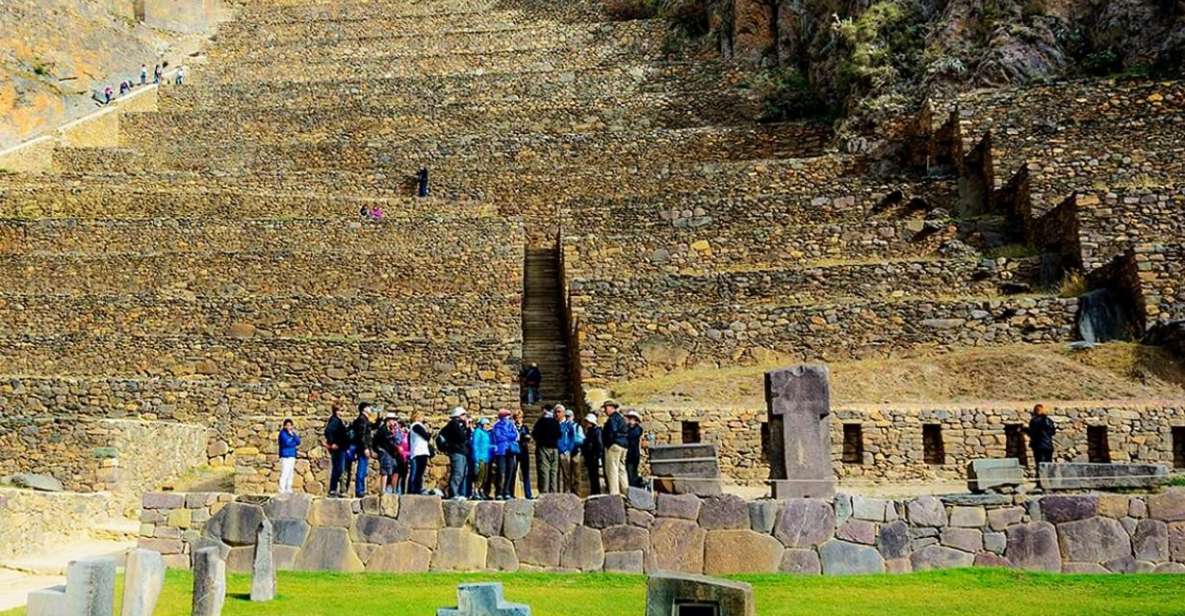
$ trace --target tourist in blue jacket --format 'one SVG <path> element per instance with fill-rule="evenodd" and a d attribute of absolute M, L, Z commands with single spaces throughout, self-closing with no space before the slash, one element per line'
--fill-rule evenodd
<path fill-rule="evenodd" d="M 473 498 L 483 500 L 489 499 L 490 481 L 489 469 L 491 461 L 491 451 L 492 447 L 490 431 L 491 427 L 489 419 L 483 417 L 478 420 L 476 428 L 473 433 L 472 442 L 472 448 L 475 470 L 472 494 Z"/>
<path fill-rule="evenodd" d="M 301 439 L 294 429 L 293 419 L 284 419 L 278 438 L 278 447 L 281 467 L 278 494 L 292 494 L 292 488 L 295 463 L 298 449 L 301 443 Z"/>
<path fill-rule="evenodd" d="M 509 410 L 503 409 L 498 412 L 498 420 L 493 427 L 491 436 L 494 454 L 498 468 L 497 498 L 503 500 L 512 498 L 514 493 L 514 484 L 517 467 L 517 459 L 520 452 L 519 431 Z"/>

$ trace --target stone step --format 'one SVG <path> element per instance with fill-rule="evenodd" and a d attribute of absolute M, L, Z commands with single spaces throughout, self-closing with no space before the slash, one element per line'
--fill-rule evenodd
<path fill-rule="evenodd" d="M 698 444 L 652 445 L 648 449 L 648 456 L 650 461 L 664 461 L 698 459 L 715 459 L 717 455 L 716 446 L 712 444 L 702 443 Z"/>

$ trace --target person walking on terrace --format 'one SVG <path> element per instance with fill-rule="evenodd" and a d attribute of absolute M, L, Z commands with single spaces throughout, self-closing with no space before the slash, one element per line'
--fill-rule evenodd
<path fill-rule="evenodd" d="M 175 79 L 175 85 L 183 85 L 185 76 L 185 66 L 183 65 L 178 67 Z"/>
<path fill-rule="evenodd" d="M 449 497 L 459 500 L 466 498 L 464 490 L 468 466 L 468 457 L 470 434 L 465 422 L 467 414 L 464 408 L 456 407 L 452 412 L 448 424 L 441 430 L 438 443 L 441 449 L 449 458 L 450 465 L 449 484 Z"/>
<path fill-rule="evenodd" d="M 530 459 L 528 446 L 532 439 L 530 430 L 525 424 L 523 411 L 519 410 L 514 414 L 515 425 L 519 433 L 519 451 L 517 463 L 520 471 L 524 497 L 528 499 L 534 498 L 532 492 L 530 477 Z"/>
<path fill-rule="evenodd" d="M 483 417 L 478 420 L 472 437 L 471 446 L 475 471 L 472 486 L 471 497 L 480 500 L 488 500 L 490 496 L 490 479 L 491 451 L 492 447 L 490 429 L 491 425 L 489 419 Z"/>
<path fill-rule="evenodd" d="M 641 457 L 641 442 L 644 432 L 639 414 L 632 410 L 625 413 L 627 425 L 627 451 L 625 461 L 626 473 L 629 487 L 643 488 L 643 482 L 639 472 Z"/>
<path fill-rule="evenodd" d="M 603 455 L 602 430 L 597 423 L 597 416 L 593 413 L 589 413 L 584 419 L 584 439 L 581 445 L 581 451 L 589 484 L 589 496 L 601 494 L 600 483 L 600 466 Z"/>
<path fill-rule="evenodd" d="M 146 65 L 142 63 L 140 70 L 140 85 L 143 86 L 147 84 L 148 73 Z"/>
<path fill-rule="evenodd" d="M 620 495 L 625 493 L 628 486 L 628 479 L 625 465 L 628 448 L 628 427 L 625 420 L 619 411 L 620 407 L 616 401 L 608 400 L 601 405 L 607 416 L 607 418 L 601 434 L 604 451 L 604 467 L 607 492 L 611 495 Z"/>
<path fill-rule="evenodd" d="M 347 450 L 350 444 L 348 429 L 340 416 L 341 410 L 340 404 L 336 403 L 331 407 L 331 416 L 327 422 L 324 431 L 325 446 L 330 455 L 331 467 L 329 482 L 329 497 L 336 497 L 340 496 L 340 485 L 345 465 Z"/>
<path fill-rule="evenodd" d="M 1056 432 L 1056 425 L 1048 415 L 1046 407 L 1042 404 L 1037 404 L 1032 411 L 1032 416 L 1026 431 L 1029 437 L 1035 463 L 1039 465 L 1044 462 L 1053 462 L 1054 444 L 1053 439 Z"/>
<path fill-rule="evenodd" d="M 563 418 L 560 422 L 560 438 L 557 446 L 559 455 L 559 490 L 575 494 L 578 494 L 579 479 L 578 470 L 580 447 L 584 439 L 583 432 L 575 420 L 574 410 L 566 409 L 561 405 L 557 405 L 556 410 L 557 419 Z"/>
<path fill-rule="evenodd" d="M 417 196 L 420 198 L 426 198 L 429 194 L 429 173 L 427 167 L 421 167 L 416 174 L 417 186 Z"/>
<path fill-rule="evenodd" d="M 349 455 L 346 459 L 346 485 L 341 492 L 349 493 L 349 478 L 356 464 L 356 474 L 354 474 L 354 493 L 356 497 L 360 498 L 366 494 L 369 460 L 373 455 L 372 443 L 375 426 L 369 415 L 372 411 L 368 403 L 363 402 L 358 405 L 358 414 L 349 427 L 350 444 L 348 449 Z"/>
<path fill-rule="evenodd" d="M 561 426 L 555 415 L 557 411 L 562 413 L 565 408 L 561 405 L 557 405 L 552 409 L 546 409 L 543 414 L 536 422 L 532 429 L 532 437 L 536 445 L 535 454 L 538 477 L 537 482 L 537 487 L 540 493 L 553 493 L 558 492 L 559 456 L 558 444 L 561 434 Z"/>
<path fill-rule="evenodd" d="M 542 376 L 537 363 L 533 362 L 522 369 L 519 376 L 522 389 L 522 401 L 530 406 L 540 401 L 540 391 Z"/>
<path fill-rule="evenodd" d="M 162 79 L 163 74 L 161 68 L 159 64 L 154 66 L 153 75 L 153 84 L 160 84 Z"/>
<path fill-rule="evenodd" d="M 422 420 L 422 413 L 417 411 L 410 416 L 412 422 L 408 432 L 409 450 L 409 475 L 406 494 L 421 494 L 423 490 L 423 479 L 431 452 L 430 446 L 431 438 L 430 432 Z"/>
<path fill-rule="evenodd" d="M 301 439 L 294 429 L 293 419 L 287 418 L 282 422 L 282 428 L 278 436 L 278 448 L 280 460 L 280 474 L 278 494 L 292 494 L 292 489 L 295 465 L 298 449 L 301 443 Z"/>
<path fill-rule="evenodd" d="M 399 469 L 403 464 L 401 448 L 403 437 L 395 413 L 387 412 L 383 423 L 375 432 L 373 440 L 373 449 L 378 455 L 380 467 L 380 493 L 393 494 L 398 492 L 398 478 L 400 474 Z"/>
<path fill-rule="evenodd" d="M 491 432 L 491 437 L 494 457 L 497 461 L 498 473 L 496 496 L 499 500 L 505 500 L 513 498 L 517 461 L 520 450 L 519 438 L 520 434 L 509 410 L 501 409 L 498 414 L 498 419 Z"/>

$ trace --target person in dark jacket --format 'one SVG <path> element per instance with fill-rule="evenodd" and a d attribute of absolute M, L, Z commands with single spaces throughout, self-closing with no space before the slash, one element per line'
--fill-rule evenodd
<path fill-rule="evenodd" d="M 527 366 L 523 367 L 519 374 L 520 384 L 522 391 L 522 400 L 525 404 L 532 405 L 540 401 L 540 392 L 542 375 L 537 363 L 533 362 Z"/>
<path fill-rule="evenodd" d="M 298 449 L 301 443 L 301 439 L 295 430 L 293 420 L 289 418 L 283 421 L 282 428 L 278 436 L 278 448 L 281 467 L 278 494 L 292 494 L 294 470 Z"/>
<path fill-rule="evenodd" d="M 602 430 L 597 424 L 597 416 L 590 412 L 584 419 L 584 433 L 585 437 L 580 447 L 589 483 L 589 496 L 601 494 L 600 485 L 600 463 L 603 455 Z"/>
<path fill-rule="evenodd" d="M 628 482 L 628 486 L 642 488 L 643 484 L 639 471 L 641 456 L 641 441 L 644 431 L 640 419 L 640 415 L 632 410 L 625 413 L 627 425 L 627 449 L 625 463 Z"/>
<path fill-rule="evenodd" d="M 607 493 L 611 495 L 617 495 L 624 494 L 628 485 L 628 479 L 626 474 L 625 461 L 628 445 L 627 425 L 625 419 L 619 411 L 620 406 L 615 400 L 608 400 L 601 405 L 607 416 L 605 424 L 601 434 L 603 447 L 604 465 Z"/>
<path fill-rule="evenodd" d="M 533 499 L 530 478 L 530 458 L 528 448 L 532 438 L 530 433 L 530 429 L 525 425 L 523 412 L 520 410 L 514 414 L 515 424 L 519 432 L 519 450 L 517 464 L 519 467 L 523 488 L 524 497 L 528 499 Z"/>
<path fill-rule="evenodd" d="M 372 447 L 379 459 L 380 469 L 380 493 L 396 494 L 398 485 L 398 477 L 402 474 L 399 469 L 402 465 L 402 456 L 401 449 L 403 436 L 398 427 L 398 422 L 395 414 L 388 412 L 383 423 L 378 427 L 374 434 Z"/>
<path fill-rule="evenodd" d="M 416 175 L 417 183 L 417 197 L 424 198 L 429 195 L 429 173 L 427 167 L 421 167 Z"/>
<path fill-rule="evenodd" d="M 1046 407 L 1042 404 L 1038 404 L 1033 409 L 1032 416 L 1026 431 L 1029 437 L 1035 463 L 1052 462 L 1054 447 L 1053 439 L 1056 432 L 1056 425 L 1048 415 Z"/>
<path fill-rule="evenodd" d="M 365 496 L 369 464 L 369 458 L 373 456 L 372 444 L 375 425 L 369 414 L 372 410 L 368 403 L 363 402 L 358 404 L 358 415 L 350 425 L 348 429 L 350 441 L 346 463 L 345 479 L 347 484 L 341 492 L 348 493 L 349 489 L 349 478 L 353 474 L 354 478 L 354 492 L 356 497 L 360 498 Z M 354 473 L 356 462 L 356 475 Z"/>
<path fill-rule="evenodd" d="M 553 493 L 558 491 L 559 455 L 558 445 L 561 434 L 560 422 L 554 417 L 555 409 L 547 409 L 534 425 L 532 431 L 532 436 L 536 447 L 535 454 L 538 477 L 537 487 L 540 493 Z M 557 405 L 562 413 L 563 406 Z"/>
<path fill-rule="evenodd" d="M 331 470 L 329 484 L 329 497 L 338 497 L 340 493 L 340 484 L 343 474 L 350 441 L 347 427 L 340 416 L 341 408 L 340 404 L 334 404 L 331 410 L 331 416 L 324 429 L 324 436 L 325 446 L 330 455 L 331 463 Z"/>
<path fill-rule="evenodd" d="M 460 500 L 465 498 L 465 488 L 467 471 L 469 466 L 469 455 L 471 434 L 466 424 L 467 413 L 463 407 L 456 407 L 451 414 L 450 421 L 441 431 L 444 452 L 449 458 L 450 464 L 449 489 L 449 497 Z"/>

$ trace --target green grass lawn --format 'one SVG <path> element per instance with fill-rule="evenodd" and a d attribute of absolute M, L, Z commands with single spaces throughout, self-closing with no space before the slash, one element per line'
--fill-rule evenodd
<path fill-rule="evenodd" d="M 1094 576 L 1020 573 L 1006 570 L 968 569 L 895 576 L 887 575 L 843 578 L 764 575 L 734 577 L 754 585 L 759 616 L 899 615 L 988 614 L 995 616 L 1022 615 L 1185 615 L 1185 576 L 1158 575 Z M 436 608 L 455 604 L 455 586 L 461 582 L 502 581 L 508 600 L 529 603 L 535 616 L 598 616 L 621 614 L 643 616 L 646 579 L 640 576 L 585 574 L 427 574 L 403 575 L 307 573 L 284 572 L 278 578 L 279 597 L 272 603 L 253 604 L 247 600 L 250 577 L 231 574 L 225 615 L 339 616 L 343 614 L 371 615 L 434 616 Z M 188 616 L 191 574 L 170 570 L 156 616 Z M 24 615 L 24 610 L 13 610 L 0 616 Z"/>

